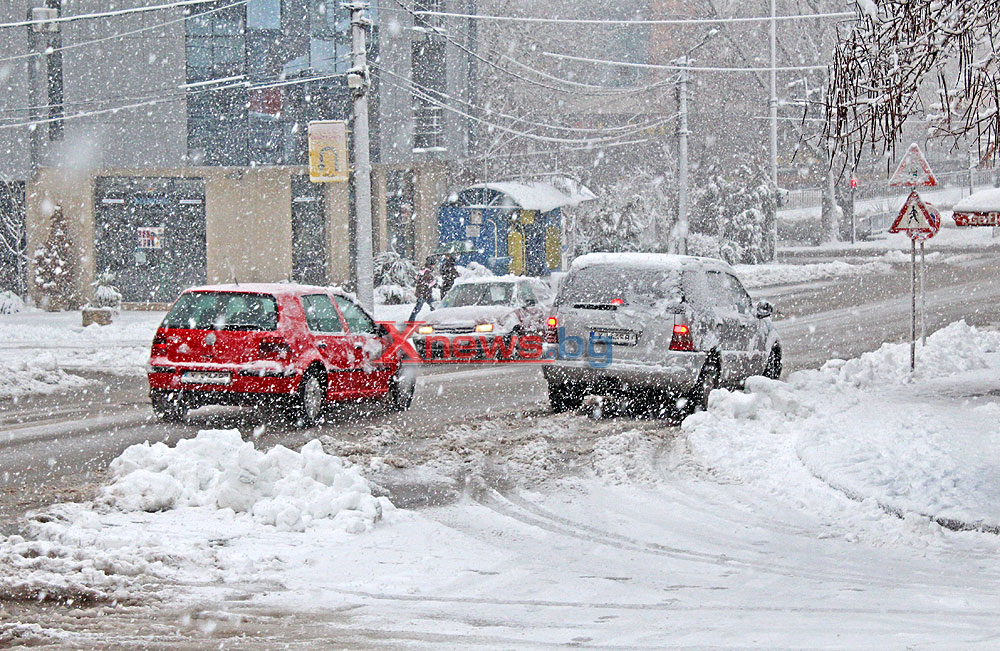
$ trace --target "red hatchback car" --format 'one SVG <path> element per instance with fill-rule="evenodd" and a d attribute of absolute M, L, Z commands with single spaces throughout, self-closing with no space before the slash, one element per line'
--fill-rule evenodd
<path fill-rule="evenodd" d="M 164 421 L 181 421 L 189 409 L 205 405 L 263 404 L 292 409 L 296 419 L 306 426 L 315 425 L 328 401 L 380 398 L 390 410 L 402 411 L 410 406 L 415 385 L 415 369 L 394 358 L 385 364 L 379 359 L 390 342 L 383 327 L 348 296 L 330 288 L 285 284 L 235 284 L 192 288 L 181 294 L 162 322 L 154 338 L 148 370 L 151 400 L 155 414 Z"/>

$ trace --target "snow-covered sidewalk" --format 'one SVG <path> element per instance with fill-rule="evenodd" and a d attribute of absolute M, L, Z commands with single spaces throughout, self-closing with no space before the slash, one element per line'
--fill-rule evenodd
<path fill-rule="evenodd" d="M 21 395 L 29 393 L 48 393 L 87 384 L 87 380 L 74 373 L 84 370 L 131 375 L 142 375 L 149 354 L 149 348 L 157 327 L 164 316 L 164 312 L 122 311 L 110 326 L 93 325 L 82 328 L 80 311 L 48 312 L 33 309 L 0 317 L 0 397 Z"/>
<path fill-rule="evenodd" d="M 820 369 L 793 373 L 784 383 L 751 377 L 746 392 L 716 391 L 711 397 L 709 411 L 689 417 L 682 425 L 695 463 L 738 481 L 757 486 L 793 503 L 824 512 L 833 504 L 813 477 L 853 498 L 903 517 L 925 517 L 952 528 L 1000 532 L 1000 332 L 980 331 L 959 321 L 929 336 L 926 347 L 918 347 L 916 375 L 910 376 L 908 344 L 889 344 L 853 360 L 831 360 Z"/>

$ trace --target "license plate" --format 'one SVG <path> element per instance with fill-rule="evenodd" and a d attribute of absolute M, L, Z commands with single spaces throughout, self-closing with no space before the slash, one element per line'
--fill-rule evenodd
<path fill-rule="evenodd" d="M 184 383 L 197 384 L 216 384 L 227 385 L 231 383 L 231 373 L 225 372 L 187 371 L 182 375 L 181 380 Z"/>
<path fill-rule="evenodd" d="M 600 338 L 606 340 L 610 340 L 613 345 L 633 346 L 637 345 L 638 334 L 634 331 L 621 329 L 612 329 L 596 328 L 591 330 L 591 339 Z"/>

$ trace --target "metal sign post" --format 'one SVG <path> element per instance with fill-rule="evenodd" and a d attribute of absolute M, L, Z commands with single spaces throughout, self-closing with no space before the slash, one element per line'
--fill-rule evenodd
<path fill-rule="evenodd" d="M 924 241 L 937 233 L 940 227 L 940 214 L 933 206 L 922 201 L 917 192 L 913 189 L 905 202 L 899 214 L 889 229 L 890 233 L 904 232 L 911 238 L 911 318 L 910 341 L 910 360 L 911 372 L 915 370 L 915 358 L 917 334 L 917 269 L 916 256 L 917 242 L 920 243 L 921 260 L 920 269 L 920 289 L 921 301 L 920 332 L 922 345 L 926 343 L 926 306 Z"/>
<path fill-rule="evenodd" d="M 925 276 L 925 255 L 924 240 L 920 240 L 920 286 L 921 304 L 920 333 L 922 346 L 926 346 L 926 299 Z"/>
<path fill-rule="evenodd" d="M 916 240 L 911 239 L 911 320 L 910 343 L 910 364 L 911 372 L 915 371 L 915 352 L 916 330 L 916 312 L 917 277 L 916 264 Z"/>

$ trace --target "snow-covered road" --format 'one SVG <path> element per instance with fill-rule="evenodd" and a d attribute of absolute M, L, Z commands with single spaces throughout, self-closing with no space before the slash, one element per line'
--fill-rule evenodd
<path fill-rule="evenodd" d="M 995 647 L 1000 636 L 1000 609 L 995 598 L 1000 538 L 991 534 L 951 531 L 905 509 L 948 507 L 959 498 L 990 518 L 990 453 L 981 448 L 982 462 L 934 475 L 924 452 L 948 453 L 947 441 L 962 442 L 966 461 L 976 458 L 967 445 L 1000 440 L 995 424 L 996 381 L 955 374 L 985 370 L 981 365 L 924 379 L 950 410 L 977 409 L 969 418 L 949 417 L 950 428 L 913 427 L 931 411 L 907 408 L 907 385 L 891 372 L 869 386 L 831 390 L 809 382 L 789 383 L 796 400 L 787 401 L 765 383 L 744 394 L 717 393 L 710 413 L 677 424 L 621 417 L 595 421 L 581 414 L 549 414 L 537 369 L 478 370 L 423 377 L 413 410 L 401 416 L 334 414 L 331 422 L 308 434 L 262 424 L 253 414 L 221 410 L 195 414 L 187 427 L 147 423 L 143 392 L 126 381 L 105 393 L 34 396 L 15 406 L 33 418 L 63 404 L 51 423 L 29 423 L 6 414 L 0 439 L 6 535 L 23 529 L 24 538 L 0 538 L 0 566 L 13 570 L 0 578 L 0 642 L 31 641 L 63 648 L 231 648 L 545 648 L 565 645 L 599 648 L 721 647 L 812 648 Z M 880 274 L 768 291 L 785 314 L 786 347 L 793 368 L 832 354 L 854 357 L 907 326 L 905 279 Z M 200 428 L 237 428 L 260 451 L 299 447 L 315 434 L 326 454 L 349 459 L 371 485 L 346 489 L 333 474 L 279 452 L 266 464 L 259 453 L 238 455 L 228 482 L 259 476 L 286 481 L 283 502 L 242 495 L 244 514 L 216 508 L 213 472 L 153 463 L 138 477 L 105 473 L 106 464 L 131 442 L 191 440 Z M 977 323 L 1000 323 L 992 260 L 943 266 L 930 285 L 931 329 L 956 312 L 968 312 Z M 167 511 L 133 510 L 145 501 L 177 490 L 161 474 L 200 487 Z M 305 499 L 320 480 L 343 492 L 341 520 Z M 906 414 L 906 426 L 852 435 L 852 427 L 881 414 Z M 365 533 L 347 533 L 344 524 L 363 513 L 372 496 L 389 495 L 378 519 L 362 517 Z M 898 473 L 875 473 L 891 442 Z M 40 520 L 12 520 L 28 507 L 42 507 Z M 84 505 L 48 507 L 62 500 L 85 501 Z"/>

